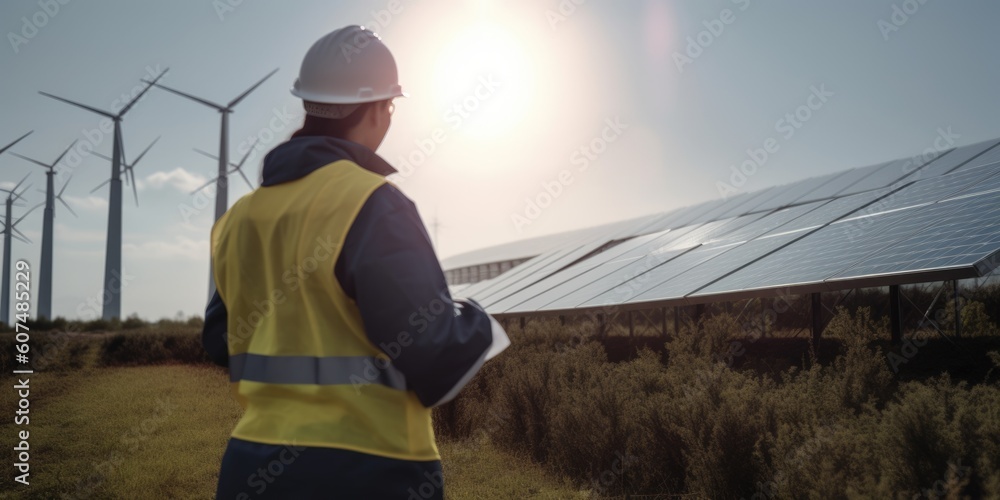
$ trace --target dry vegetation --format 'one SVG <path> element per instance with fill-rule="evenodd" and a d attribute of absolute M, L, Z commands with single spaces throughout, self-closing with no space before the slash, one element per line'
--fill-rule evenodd
<path fill-rule="evenodd" d="M 842 309 L 828 324 L 822 353 L 811 352 L 807 339 L 764 339 L 747 342 L 744 326 L 725 313 L 708 314 L 700 326 L 670 337 L 596 338 L 594 323 L 561 324 L 558 320 L 531 320 L 525 330 L 511 326 L 513 347 L 486 366 L 456 401 L 437 410 L 435 424 L 444 449 L 454 457 L 450 498 L 472 498 L 487 490 L 493 497 L 578 497 L 581 491 L 600 496 L 647 495 L 651 497 L 743 498 L 999 498 L 1000 489 L 1000 343 L 990 309 L 967 305 L 966 339 L 914 341 L 911 352 L 888 343 L 887 323 L 863 307 L 852 313 Z M 210 367 L 201 349 L 198 325 L 181 322 L 99 333 L 35 333 L 31 341 L 40 371 L 75 380 L 95 376 L 104 385 L 53 394 L 48 411 L 58 411 L 51 437 L 54 441 L 68 424 L 81 436 L 96 420 L 116 418 L 95 405 L 90 413 L 73 414 L 101 392 L 121 391 L 114 399 L 123 405 L 145 385 L 167 391 L 170 380 L 129 384 L 122 370 L 132 366 L 173 364 L 197 377 L 176 383 L 216 388 L 211 394 L 196 392 L 186 404 L 212 409 L 214 417 L 190 424 L 217 427 L 199 440 L 223 440 L 232 421 L 228 404 L 204 402 L 224 395 L 225 371 Z M 50 465 L 80 472 L 87 468 L 86 450 L 73 448 Z M 0 366 L 9 374 L 12 336 L 0 334 Z M 199 484 L 205 490 L 218 457 L 210 453 Z M 113 477 L 135 488 L 152 476 Z M 148 447 L 134 459 L 159 461 Z M 903 356 L 906 362 L 893 365 L 893 356 Z M 103 378 L 113 370 L 120 376 L 114 380 Z M 173 418 L 189 419 L 187 410 Z"/>

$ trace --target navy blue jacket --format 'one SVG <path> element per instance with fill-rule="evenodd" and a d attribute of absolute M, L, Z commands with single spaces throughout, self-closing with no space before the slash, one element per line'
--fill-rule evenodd
<path fill-rule="evenodd" d="M 375 190 L 363 206 L 349 230 L 335 266 L 335 275 L 342 288 L 355 302 L 360 312 L 368 339 L 376 346 L 391 345 L 402 332 L 408 332 L 414 343 L 393 356 L 393 365 L 405 375 L 408 388 L 428 407 L 439 401 L 478 360 L 491 343 L 490 317 L 474 302 L 468 300 L 457 307 L 450 296 L 442 270 L 414 204 L 388 182 Z M 262 188 L 298 179 L 337 160 L 348 159 L 368 170 L 385 177 L 396 170 L 368 148 L 349 141 L 323 136 L 294 137 L 272 150 L 264 159 Z M 395 489 L 406 498 L 408 489 L 426 486 L 427 477 L 440 477 L 439 462 L 426 463 L 397 461 L 341 450 L 312 448 L 309 452 L 319 478 L 332 481 L 330 464 L 347 462 L 356 463 L 361 457 L 378 472 L 385 463 L 401 462 L 393 467 L 417 466 L 415 478 L 426 477 L 414 484 L 408 479 L 393 487 L 392 480 L 381 486 Z M 234 438 L 227 449 L 219 487 L 220 498 L 237 491 L 234 481 L 245 481 L 249 474 L 281 452 L 284 447 L 245 442 Z M 215 364 L 228 366 L 227 315 L 225 305 L 216 291 L 207 308 L 202 338 L 205 349 Z M 298 460 L 300 469 L 312 468 Z"/>

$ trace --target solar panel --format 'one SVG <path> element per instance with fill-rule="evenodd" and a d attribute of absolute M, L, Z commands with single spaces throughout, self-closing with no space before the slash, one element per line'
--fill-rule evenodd
<path fill-rule="evenodd" d="M 592 236 L 581 244 L 577 243 L 569 244 L 531 260 L 491 280 L 487 285 L 466 290 L 468 295 L 486 306 L 533 284 L 614 242 L 631 238 L 637 228 L 645 226 L 650 216 L 608 225 L 607 224 L 604 231 L 599 231 L 600 236 Z"/>
<path fill-rule="evenodd" d="M 735 206 L 717 216 L 722 219 L 743 215 L 755 212 L 755 208 L 762 204 L 769 198 L 774 196 L 775 187 L 768 187 L 768 188 L 756 191 L 752 193 L 745 203 Z"/>
<path fill-rule="evenodd" d="M 988 169 L 974 169 L 957 171 L 951 174 L 919 180 L 903 186 L 902 188 L 867 208 L 864 213 L 871 214 L 936 202 L 969 189 L 987 190 L 1000 187 L 1000 178 L 992 178 L 996 172 Z"/>
<path fill-rule="evenodd" d="M 754 209 L 755 211 L 764 210 L 771 210 L 791 205 L 811 192 L 819 188 L 826 183 L 831 181 L 844 174 L 844 172 L 815 178 L 808 179 L 779 187 L 776 195 Z"/>
<path fill-rule="evenodd" d="M 935 220 L 931 225 L 890 247 L 883 249 L 845 270 L 836 273 L 830 281 L 835 282 L 864 277 L 869 278 L 894 274 L 935 271 L 943 269 L 966 268 L 972 271 L 975 265 L 1000 252 L 1000 189 L 989 192 L 955 198 L 926 207 L 922 210 L 921 219 Z M 988 269 L 982 269 L 968 277 L 984 275 L 993 269 L 994 264 Z"/>
<path fill-rule="evenodd" d="M 576 308 L 586 301 L 621 284 L 641 275 L 648 270 L 667 262 L 691 250 L 687 249 L 666 250 L 649 252 L 641 256 L 635 256 L 600 267 L 598 273 L 590 273 L 577 279 L 581 284 L 576 288 L 548 303 L 528 310 L 549 311 L 563 310 Z"/>
<path fill-rule="evenodd" d="M 571 292 L 604 276 L 623 266 L 628 262 L 647 254 L 652 250 L 662 246 L 669 231 L 665 231 L 638 237 L 600 254 L 594 256 L 531 285 L 490 305 L 491 309 L 502 312 L 514 309 L 528 311 L 537 309 L 555 300 L 565 296 Z M 597 269 L 604 267 L 602 271 Z"/>
<path fill-rule="evenodd" d="M 812 192 L 803 197 L 798 201 L 813 201 L 826 199 L 835 197 L 861 181 L 871 176 L 892 162 L 886 162 L 884 163 L 855 169 L 845 172 L 844 174 L 829 181 Z"/>
<path fill-rule="evenodd" d="M 644 261 L 640 261 L 637 265 L 626 268 L 622 274 L 622 278 L 629 277 L 621 280 L 611 288 L 605 291 L 581 304 L 582 307 L 597 307 L 639 302 L 639 296 L 660 284 L 673 278 L 687 270 L 725 251 L 730 247 L 739 243 L 732 243 L 727 245 L 699 246 L 672 259 L 654 266 L 650 266 Z"/>
<path fill-rule="evenodd" d="M 556 253 L 538 265 L 518 275 L 513 275 L 498 281 L 491 287 L 475 293 L 472 297 L 484 304 L 487 305 L 528 286 L 552 274 L 605 245 L 609 242 L 603 239 L 578 246 L 574 245 Z M 501 275 L 497 278 L 502 278 L 507 275 Z"/>
<path fill-rule="evenodd" d="M 1000 142 L 997 142 L 992 148 L 961 167 L 958 169 L 970 169 L 993 164 L 1000 162 Z"/>
<path fill-rule="evenodd" d="M 700 215 L 690 222 L 709 222 L 733 217 L 735 216 L 723 217 L 723 214 L 733 211 L 739 212 L 736 215 L 742 215 L 740 208 L 745 205 L 755 197 L 758 193 L 742 193 L 726 198 L 724 203 L 707 212 Z"/>
<path fill-rule="evenodd" d="M 815 215 L 829 212 L 823 208 L 830 202 L 815 202 L 782 210 L 753 222 L 714 243 L 709 243 L 692 251 L 691 254 L 703 254 L 707 257 L 699 264 L 686 269 L 667 280 L 656 284 L 636 297 L 638 301 L 657 301 L 678 299 L 736 270 L 743 265 L 759 258 L 794 238 L 797 232 L 787 230 L 791 222 L 813 212 L 813 219 L 824 219 L 831 216 L 816 218 Z M 759 238 L 763 233 L 782 233 L 780 237 Z M 815 224 L 807 220 L 798 224 L 807 226 Z M 712 252 L 717 247 L 721 248 L 722 252 Z"/>
<path fill-rule="evenodd" d="M 726 204 L 728 200 L 722 199 L 713 200 L 693 206 L 689 211 L 685 212 L 683 217 L 679 217 L 673 223 L 673 228 L 683 227 L 707 221 L 705 215 L 713 211 Z"/>
<path fill-rule="evenodd" d="M 474 295 L 493 313 L 557 312 L 632 304 L 694 303 L 754 296 L 768 290 L 792 287 L 792 294 L 839 288 L 985 275 L 1000 263 L 1000 139 L 892 161 L 706 202 L 613 227 L 584 242 L 579 242 L 542 255 L 476 289 Z"/>
<path fill-rule="evenodd" d="M 913 178 L 928 178 L 946 174 L 951 172 L 971 160 L 978 160 L 977 157 L 985 152 L 990 148 L 1000 143 L 995 139 L 957 148 L 935 160 L 913 174 Z M 984 165 L 987 163 L 979 163 L 979 165 Z"/>
<path fill-rule="evenodd" d="M 732 292 L 751 287 L 765 276 L 777 271 L 780 266 L 774 267 L 772 260 L 762 264 L 763 257 L 772 258 L 772 253 L 777 251 L 827 227 L 835 221 L 857 212 L 892 193 L 888 188 L 821 202 L 820 206 L 771 231 L 761 238 L 747 243 L 741 251 L 745 252 L 742 259 L 736 259 L 738 269 L 694 291 L 691 295 L 698 296 Z"/>
<path fill-rule="evenodd" d="M 908 237 L 932 223 L 939 214 L 927 208 L 934 205 L 926 205 L 892 212 L 846 219 L 824 227 L 755 262 L 733 275 L 746 284 L 737 289 L 732 289 L 730 276 L 703 291 L 721 291 L 754 290 L 820 283 L 827 278 L 852 265 L 866 256 Z"/>

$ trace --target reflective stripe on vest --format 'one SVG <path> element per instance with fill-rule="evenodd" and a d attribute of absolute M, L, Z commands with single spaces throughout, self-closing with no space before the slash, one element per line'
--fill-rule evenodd
<path fill-rule="evenodd" d="M 276 384 L 352 385 L 357 384 L 377 384 L 399 390 L 406 391 L 406 384 L 404 375 L 383 359 L 367 356 L 330 356 L 324 357 L 302 356 L 271 356 L 247 353 L 230 356 L 229 368 L 231 383 L 243 380 Z"/>

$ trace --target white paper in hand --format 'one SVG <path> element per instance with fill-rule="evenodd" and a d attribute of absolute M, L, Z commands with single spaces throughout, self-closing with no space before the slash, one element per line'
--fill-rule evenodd
<path fill-rule="evenodd" d="M 492 328 L 492 343 L 486 355 L 485 360 L 489 360 L 493 358 L 509 347 L 511 343 L 505 331 L 499 322 L 490 315 L 490 319 Z"/>

